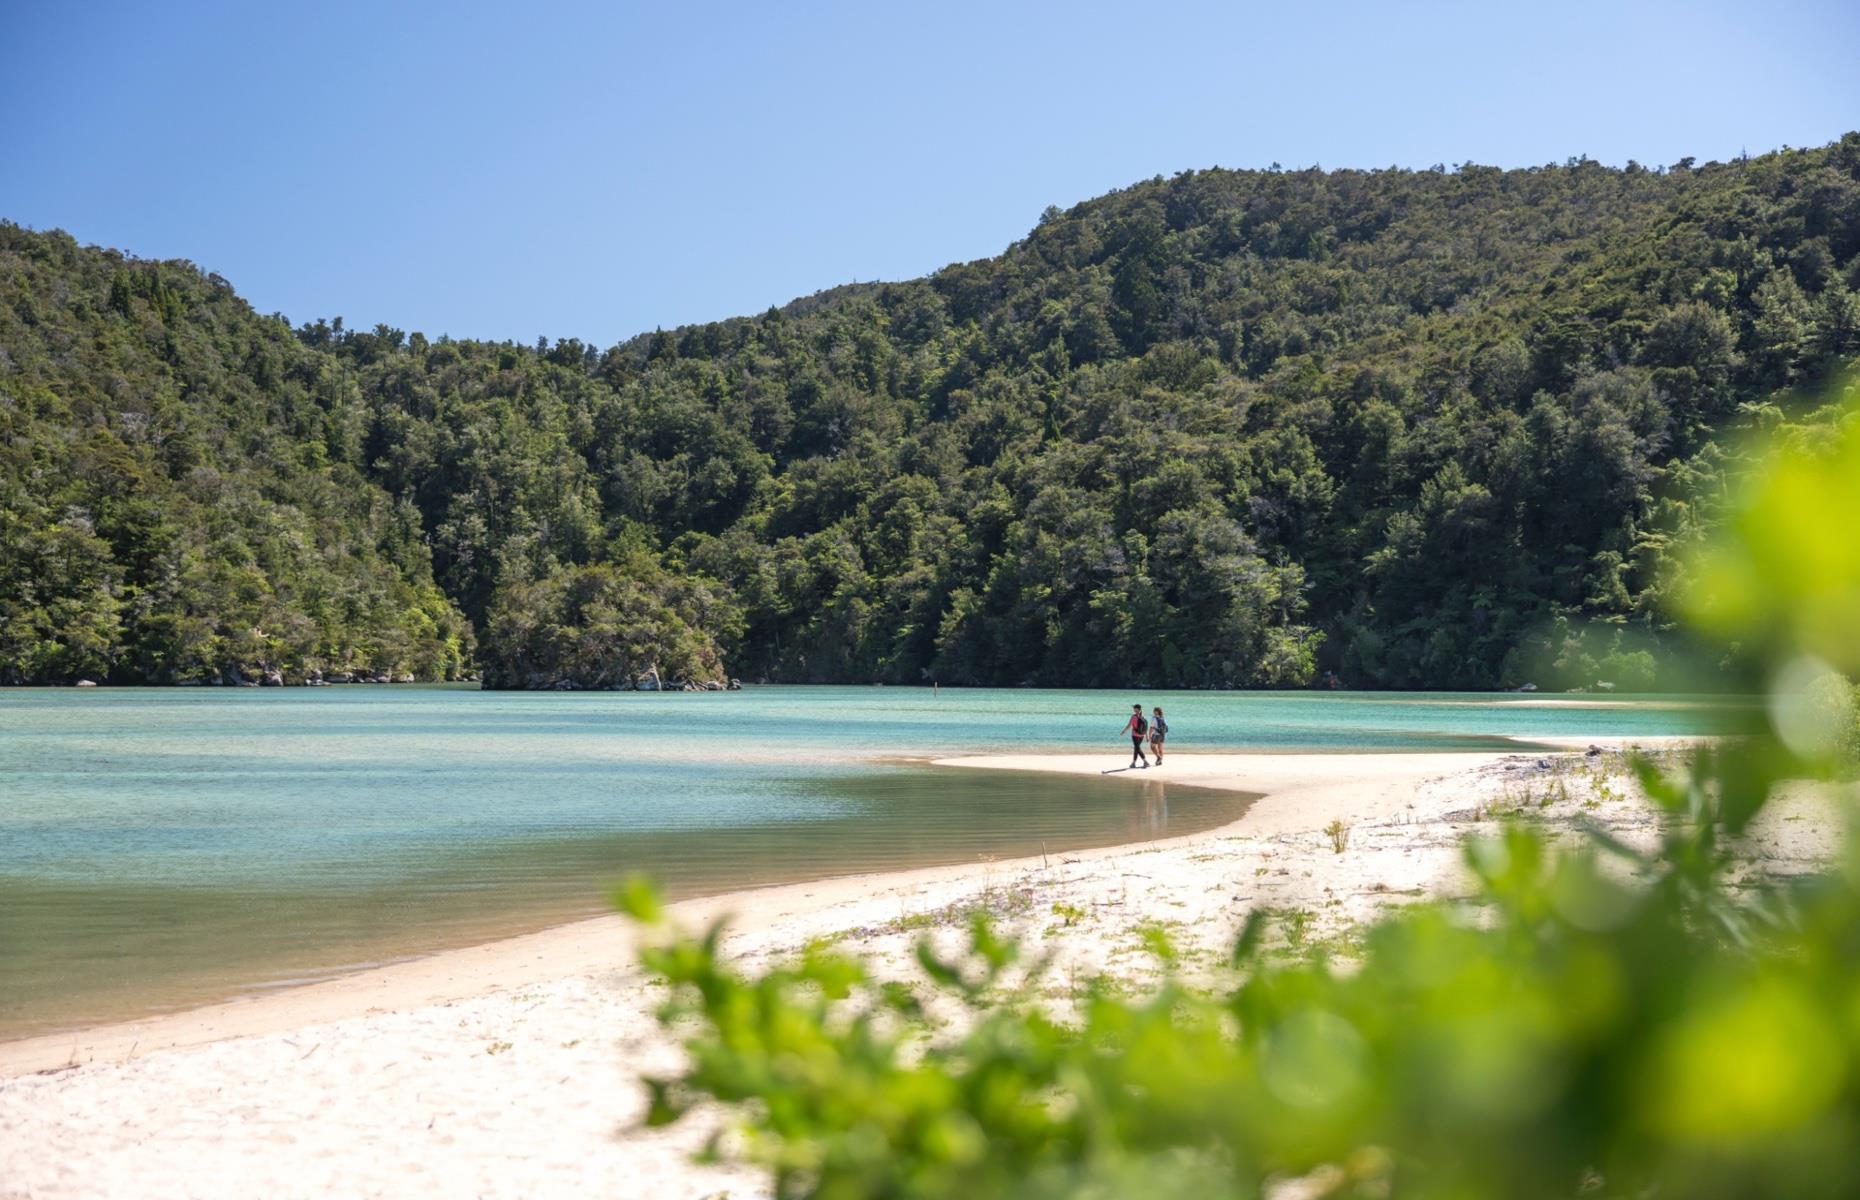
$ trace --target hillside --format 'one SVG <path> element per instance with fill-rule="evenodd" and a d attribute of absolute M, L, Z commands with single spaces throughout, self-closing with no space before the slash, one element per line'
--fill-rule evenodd
<path fill-rule="evenodd" d="M 477 666 L 498 686 L 610 685 L 654 664 L 669 678 L 1221 687 L 1303 685 L 1326 669 L 1361 687 L 1662 685 L 1664 579 L 1676 549 L 1700 531 L 1738 428 L 1802 416 L 1818 383 L 1860 355 L 1860 134 L 1831 147 L 1654 171 L 1583 162 L 1519 171 L 1202 171 L 1149 181 L 1044 218 L 1006 253 L 907 283 L 841 288 L 759 316 L 657 333 L 602 351 L 579 343 L 489 344 L 258 316 L 218 277 L 0 225 L 0 682 L 177 681 L 340 670 L 453 678 Z"/>

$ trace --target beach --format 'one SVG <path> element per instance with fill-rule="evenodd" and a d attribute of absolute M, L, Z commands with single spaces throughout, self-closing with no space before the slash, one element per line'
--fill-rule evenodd
<path fill-rule="evenodd" d="M 631 926 L 605 917 L 241 1001 L 130 1023 L 0 1045 L 0 1197 L 472 1194 L 690 1197 L 762 1195 L 759 1176 L 688 1161 L 712 1126 L 702 1119 L 650 1133 L 633 1128 L 645 1109 L 638 1076 L 675 1070 L 678 1052 L 652 1016 L 661 995 L 635 968 Z M 1144 979 L 1139 928 L 1163 924 L 1192 961 L 1225 945 L 1251 910 L 1299 912 L 1298 937 L 1315 942 L 1340 935 L 1394 905 L 1463 892 L 1462 840 L 1517 810 L 1555 830 L 1573 828 L 1579 815 L 1634 843 L 1657 836 L 1654 813 L 1626 787 L 1618 753 L 1520 748 L 1516 753 L 1171 754 L 1165 766 L 1114 774 L 1139 790 L 1156 779 L 1257 795 L 1236 822 L 1191 836 L 1057 854 L 756 889 L 674 904 L 675 918 L 693 926 L 728 915 L 727 952 L 750 969 L 827 937 L 903 976 L 915 937 L 979 906 L 995 912 L 1030 941 L 1052 949 L 1071 978 L 1103 971 Z M 1775 874 L 1809 872 L 1827 857 L 1838 821 L 1824 798 L 1803 794 L 1768 814 L 1747 839 L 1750 855 Z M 1098 775 L 1119 764 L 1114 755 L 1011 754 L 936 760 L 945 767 Z"/>

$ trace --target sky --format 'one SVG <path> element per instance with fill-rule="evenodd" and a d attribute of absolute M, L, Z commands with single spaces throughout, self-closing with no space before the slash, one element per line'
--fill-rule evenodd
<path fill-rule="evenodd" d="M 184 258 L 226 277 L 259 311 L 486 339 L 574 337 L 602 347 L 655 328 L 752 313 L 844 282 L 911 278 L 1005 249 L 1041 214 L 1153 176 L 1209 167 L 1529 166 L 1580 156 L 1651 166 L 1826 143 L 1860 126 L 1860 4 L 1853 0 L 1544 4 L 1308 3 L 754 3 L 70 3 L 0 0 L 0 218 L 153 258 Z"/>

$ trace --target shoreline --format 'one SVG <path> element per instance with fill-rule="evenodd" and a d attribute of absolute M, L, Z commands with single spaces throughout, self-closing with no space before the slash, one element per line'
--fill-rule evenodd
<path fill-rule="evenodd" d="M 498 992 L 631 964 L 635 947 L 630 922 L 617 914 L 604 914 L 475 944 L 434 951 L 321 979 L 170 1012 L 0 1042 L 0 1080 L 269 1034 L 361 1016 L 455 1003 Z M 1294 813 L 1288 806 L 1302 794 L 1393 782 L 1535 751 L 1568 752 L 1592 745 L 1660 747 L 1695 743 L 1688 737 L 1611 738 L 1515 737 L 1513 750 L 1279 751 L 1178 752 L 1157 776 L 1100 766 L 1116 754 L 1071 752 L 897 757 L 889 761 L 946 768 L 1002 770 L 1119 778 L 1133 784 L 1163 782 L 1253 795 L 1253 800 L 1234 822 L 1190 833 L 1063 852 L 1068 861 L 1090 862 L 1138 850 L 1174 848 L 1244 830 L 1257 833 L 1282 832 L 1307 821 L 1388 815 L 1382 808 L 1328 804 L 1321 817 Z M 667 909 L 693 926 L 729 916 L 732 937 L 776 934 L 783 924 L 817 915 L 880 890 L 902 890 L 962 882 L 978 872 L 1024 869 L 1041 861 L 1032 857 L 859 873 L 734 890 L 676 901 Z"/>
<path fill-rule="evenodd" d="M 615 913 L 553 925 L 538 931 L 430 953 L 305 983 L 172 1012 L 0 1042 L 0 1080 L 93 1063 L 121 1062 L 155 1052 L 201 1046 L 372 1014 L 454 1003 L 503 990 L 616 968 L 634 957 L 630 923 Z M 1115 753 L 992 754 L 960 757 L 908 756 L 909 761 L 940 767 L 1115 776 L 1136 784 L 1165 781 L 1193 787 L 1251 793 L 1255 798 L 1234 822 L 1191 833 L 1064 852 L 1070 861 L 1089 862 L 1139 849 L 1168 848 L 1230 833 L 1259 819 L 1262 806 L 1269 812 L 1304 792 L 1381 780 L 1446 769 L 1504 755 L 1496 750 L 1437 751 L 1213 752 L 1176 754 L 1156 777 L 1101 768 Z M 776 933 L 784 923 L 807 918 L 881 890 L 912 889 L 964 881 L 978 872 L 1022 869 L 1041 860 L 1026 858 L 860 873 L 736 890 L 677 901 L 667 907 L 681 920 L 698 925 L 728 914 L 733 937 Z M 1526 753 L 1540 744 L 1535 738 L 1511 753 Z"/>
<path fill-rule="evenodd" d="M 182 1048 L 373 1013 L 466 1000 L 492 991 L 611 968 L 632 958 L 631 924 L 600 900 L 623 876 L 618 868 L 604 884 L 590 885 L 590 902 L 534 922 L 517 920 L 468 940 L 409 945 L 338 966 L 311 968 L 255 984 L 236 981 L 211 994 L 184 1003 L 0 1036 L 0 1079 L 88 1062 L 119 1061 L 158 1050 Z M 729 914 L 733 932 L 762 930 L 886 885 L 911 886 L 957 876 L 972 868 L 1037 861 L 1044 845 L 1038 837 L 1018 837 L 1013 847 L 956 857 L 942 851 L 904 856 L 904 863 L 834 867 L 813 863 L 760 873 L 762 880 L 722 883 L 666 901 L 667 909 L 696 925 Z M 1131 827 L 1110 833 L 1118 840 L 1079 843 L 1056 831 L 1049 854 L 1071 856 L 1179 841 L 1230 827 L 1255 797 L 1231 788 L 1198 788 L 1201 804 L 1219 807 L 1178 822 L 1186 831 L 1161 834 Z M 852 760 L 864 767 L 939 771 L 935 752 Z M 956 776 L 958 786 L 974 782 L 972 776 Z"/>
<path fill-rule="evenodd" d="M 722 1117 L 710 1108 L 669 1129 L 644 1129 L 645 1077 L 676 1072 L 684 1051 L 654 1015 L 665 994 L 635 964 L 629 922 L 609 915 L 233 1004 L 0 1045 L 0 1197 L 341 1195 L 650 1195 L 671 1200 L 768 1195 L 765 1175 L 693 1160 Z M 1469 894 L 1463 842 L 1511 811 L 1527 811 L 1555 837 L 1592 822 L 1636 846 L 1657 842 L 1659 813 L 1631 793 L 1620 754 L 1593 755 L 1520 744 L 1510 751 L 1371 754 L 1171 754 L 1162 778 L 1258 795 L 1236 820 L 1201 832 L 1053 855 L 854 876 L 735 892 L 669 906 L 685 927 L 732 913 L 723 952 L 744 971 L 758 972 L 816 942 L 837 942 L 882 979 L 916 980 L 915 942 L 926 935 L 955 948 L 971 912 L 990 912 L 1032 957 L 1052 956 L 1055 986 L 1103 975 L 1140 990 L 1159 978 L 1145 935 L 1165 928 L 1189 971 L 1225 962 L 1234 934 L 1252 911 L 1280 913 L 1275 935 L 1291 953 L 1334 944 L 1348 954 L 1353 931 L 1413 901 Z M 1835 809 L 1769 813 L 1751 848 L 1771 868 L 1799 874 L 1825 863 Z M 1114 757 L 1098 752 L 932 760 L 956 767 L 1099 775 Z M 1139 789 L 1157 778 L 1156 768 L 1119 774 Z M 1656 746 L 1656 739 L 1621 738 L 1594 744 Z"/>

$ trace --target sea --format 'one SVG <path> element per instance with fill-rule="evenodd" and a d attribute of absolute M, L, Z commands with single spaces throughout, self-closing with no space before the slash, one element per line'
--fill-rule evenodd
<path fill-rule="evenodd" d="M 1251 797 L 1169 783 L 1166 769 L 1100 778 L 934 767 L 931 758 L 997 752 L 1103 752 L 1107 771 L 1129 761 L 1121 729 L 1133 703 L 1165 707 L 1173 751 L 1351 752 L 1522 749 L 1514 739 L 1705 734 L 1730 729 L 1745 706 L 1709 696 L 1625 696 L 1567 702 L 1509 695 L 1303 692 L 1174 692 L 765 686 L 724 693 L 484 692 L 468 686 L 356 685 L 309 689 L 0 689 L 0 1041 L 274 990 L 605 912 L 617 880 L 644 871 L 672 898 L 855 873 L 1020 856 L 1182 835 L 1235 821 Z"/>

